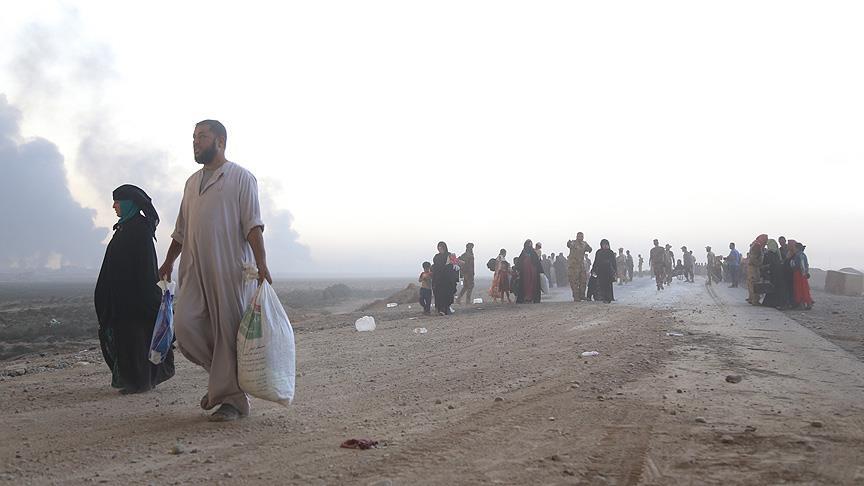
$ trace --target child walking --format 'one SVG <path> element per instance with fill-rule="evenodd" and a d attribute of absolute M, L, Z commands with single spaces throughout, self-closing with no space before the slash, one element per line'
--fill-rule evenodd
<path fill-rule="evenodd" d="M 431 315 L 432 291 L 432 278 L 431 263 L 427 261 L 422 264 L 423 269 L 417 281 L 420 283 L 420 293 L 419 302 L 423 309 L 423 313 L 427 315 Z"/>

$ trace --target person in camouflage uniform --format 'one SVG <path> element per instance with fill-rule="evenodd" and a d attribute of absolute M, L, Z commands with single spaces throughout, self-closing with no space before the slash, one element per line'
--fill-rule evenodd
<path fill-rule="evenodd" d="M 568 258 L 568 275 L 574 303 L 586 299 L 586 292 L 587 274 L 584 264 L 586 253 L 591 253 L 592 249 L 590 245 L 584 241 L 584 236 L 582 232 L 578 232 L 575 240 L 571 240 L 567 242 L 567 246 L 570 250 Z"/>

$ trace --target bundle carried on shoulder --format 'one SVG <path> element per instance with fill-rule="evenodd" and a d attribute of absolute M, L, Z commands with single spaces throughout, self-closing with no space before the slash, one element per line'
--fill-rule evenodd
<path fill-rule="evenodd" d="M 491 258 L 487 263 L 487 268 L 491 271 L 496 271 L 497 267 L 497 259 L 495 258 Z"/>
<path fill-rule="evenodd" d="M 237 369 L 239 385 L 243 391 L 253 396 L 287 406 L 293 400 L 295 387 L 295 346 L 293 330 L 287 315 L 271 285 L 265 280 L 259 287 L 254 296 L 240 323 L 237 339 Z"/>

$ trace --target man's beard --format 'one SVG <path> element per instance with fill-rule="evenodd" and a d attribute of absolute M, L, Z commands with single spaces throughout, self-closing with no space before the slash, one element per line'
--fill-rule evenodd
<path fill-rule="evenodd" d="M 215 157 L 217 153 L 217 149 L 215 139 L 211 146 L 194 156 L 196 162 L 200 164 L 205 165 L 211 163 Z"/>

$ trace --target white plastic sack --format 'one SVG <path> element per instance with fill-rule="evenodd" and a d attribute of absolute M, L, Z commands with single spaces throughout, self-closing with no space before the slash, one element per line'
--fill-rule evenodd
<path fill-rule="evenodd" d="M 357 331 L 362 332 L 374 331 L 376 328 L 376 324 L 374 318 L 370 316 L 363 316 L 355 321 L 355 327 Z"/>
<path fill-rule="evenodd" d="M 540 274 L 540 279 L 541 291 L 544 295 L 549 293 L 549 282 L 545 274 Z"/>
<path fill-rule="evenodd" d="M 264 281 L 258 289 L 240 323 L 237 339 L 237 367 L 239 386 L 245 392 L 253 396 L 287 406 L 293 400 L 295 388 L 295 345 L 292 327 L 275 291 L 269 283 Z"/>

